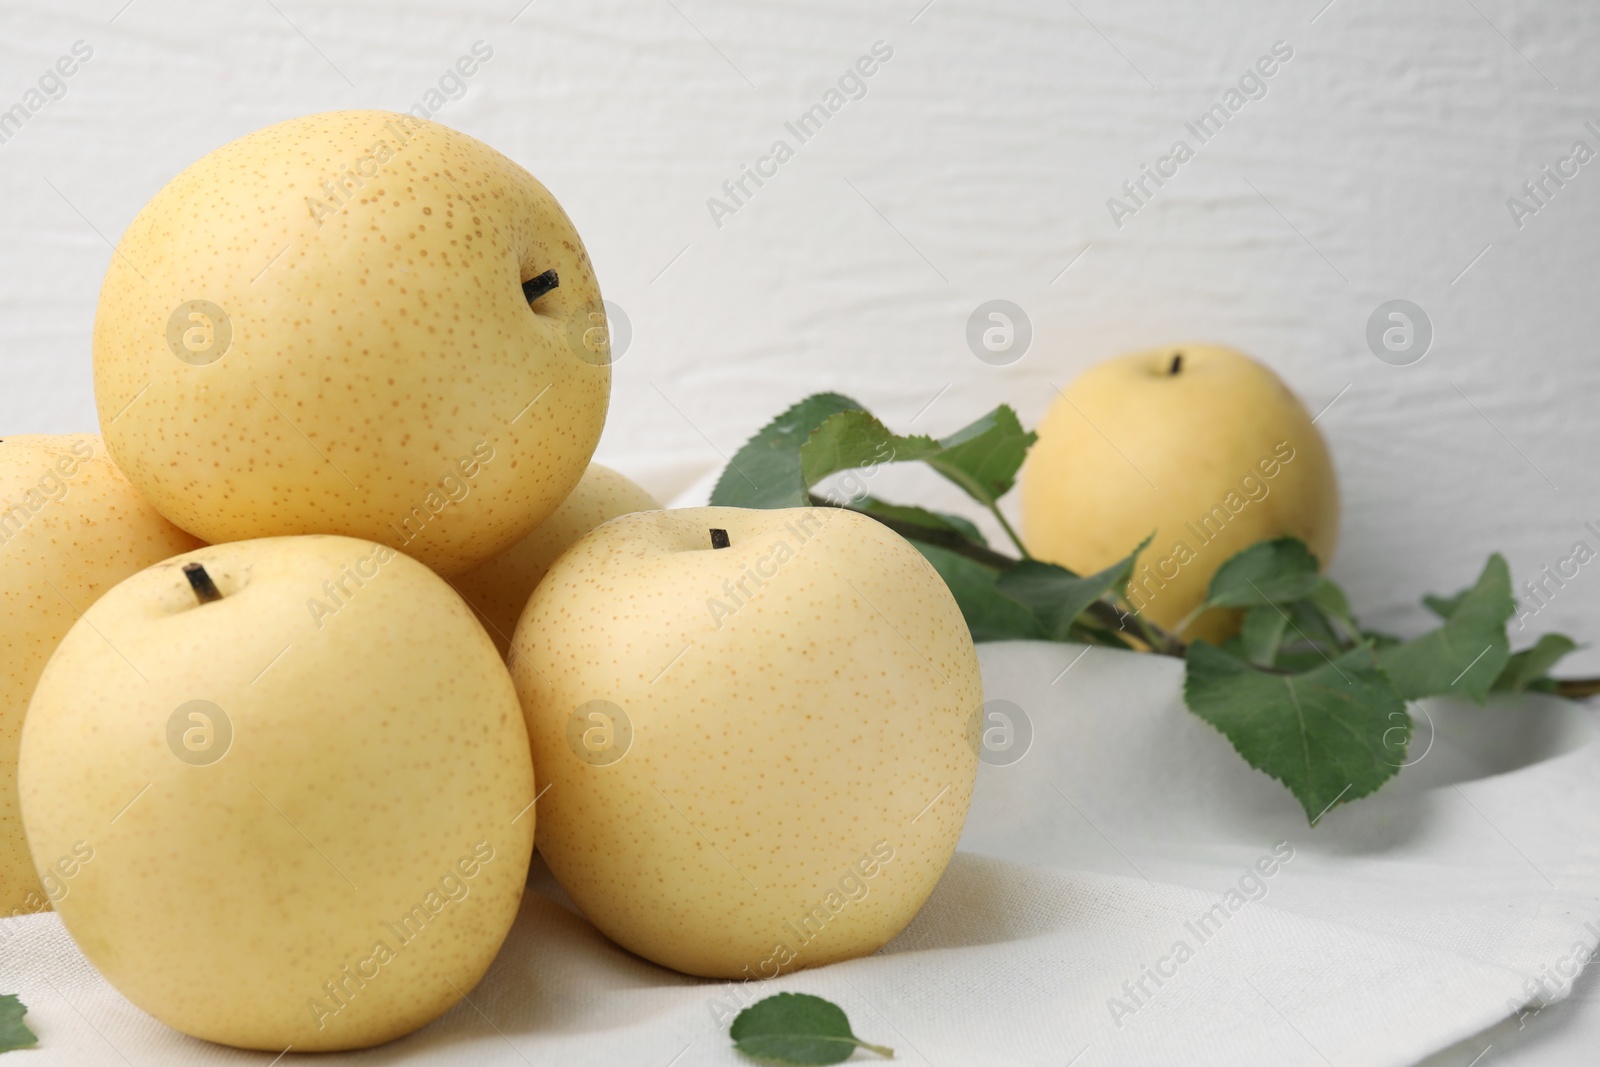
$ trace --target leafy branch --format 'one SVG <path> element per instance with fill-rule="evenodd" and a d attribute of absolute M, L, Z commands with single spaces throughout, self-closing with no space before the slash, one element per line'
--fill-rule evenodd
<path fill-rule="evenodd" d="M 1600 679 L 1554 679 L 1547 672 L 1577 645 L 1565 635 L 1545 634 L 1532 647 L 1513 653 L 1505 628 L 1515 610 L 1507 562 L 1495 553 L 1473 585 L 1450 597 L 1426 597 L 1424 602 L 1441 620 L 1439 627 L 1407 641 L 1360 627 L 1341 588 L 1320 574 L 1320 564 L 1303 542 L 1287 537 L 1257 543 L 1224 562 L 1213 576 L 1204 601 L 1171 631 L 1144 618 L 1128 600 L 1127 586 L 1146 541 L 1112 566 L 1089 576 L 1031 557 L 999 508 L 1035 438 L 1005 404 L 944 438 L 895 434 L 854 399 L 828 392 L 804 399 L 769 423 L 734 456 L 711 496 L 714 505 L 771 508 L 837 506 L 874 518 L 915 545 L 949 585 L 975 641 L 1022 639 L 1078 642 L 1145 651 L 1186 660 L 1185 705 L 1227 737 L 1246 762 L 1285 783 L 1314 825 L 1330 808 L 1376 791 L 1404 765 L 1412 724 L 1406 703 L 1429 696 L 1456 695 L 1481 703 L 1494 692 L 1539 691 L 1577 698 L 1600 694 Z M 863 471 L 890 462 L 923 462 L 992 514 L 1020 555 L 998 552 L 964 516 L 879 500 L 866 492 Z M 1219 645 L 1183 641 L 1180 636 L 1194 619 L 1215 608 L 1239 612 L 1239 632 Z M 840 500 L 819 494 L 815 487 L 836 475 L 845 491 Z"/>

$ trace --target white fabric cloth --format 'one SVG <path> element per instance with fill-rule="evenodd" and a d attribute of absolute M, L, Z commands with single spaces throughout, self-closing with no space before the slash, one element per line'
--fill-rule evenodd
<path fill-rule="evenodd" d="M 986 698 L 1013 702 L 1032 725 L 1032 744 L 1017 762 L 983 766 L 960 854 L 912 925 L 879 955 L 747 987 L 688 979 L 614 948 L 572 909 L 541 863 L 504 951 L 468 1003 L 410 1038 L 326 1063 L 695 1065 L 740 1063 L 726 1035 L 726 1018 L 746 1001 L 784 989 L 815 993 L 843 1005 L 860 1037 L 896 1048 L 899 1062 L 947 1067 L 994 1064 L 1407 1065 L 1484 1029 L 1528 999 L 1560 1000 L 1600 936 L 1600 746 L 1589 710 L 1537 695 L 1486 707 L 1429 702 L 1405 770 L 1376 796 L 1333 810 L 1312 830 L 1287 791 L 1241 762 L 1224 738 L 1181 706 L 1181 663 L 1080 646 L 1019 643 L 981 646 Z M 0 922 L 0 990 L 20 992 L 41 1042 L 26 1064 L 269 1064 L 273 1058 L 191 1041 L 142 1014 L 96 976 L 51 914 Z"/>

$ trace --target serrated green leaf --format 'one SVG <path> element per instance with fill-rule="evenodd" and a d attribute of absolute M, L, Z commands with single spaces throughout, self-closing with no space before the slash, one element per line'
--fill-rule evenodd
<path fill-rule="evenodd" d="M 32 1047 L 37 1044 L 37 1037 L 23 1022 L 27 1009 L 16 994 L 0 995 L 0 1052 Z"/>
<path fill-rule="evenodd" d="M 1023 430 L 1014 410 L 1007 405 L 1001 405 L 986 415 L 939 442 L 943 450 L 928 459 L 929 465 L 988 508 L 1013 487 L 1017 472 L 1037 434 Z"/>
<path fill-rule="evenodd" d="M 829 1065 L 846 1061 L 859 1048 L 868 1049 L 888 1058 L 893 1058 L 893 1050 L 863 1042 L 854 1035 L 844 1011 L 825 999 L 811 995 L 784 992 L 764 999 L 740 1012 L 730 1027 L 730 1036 L 740 1053 L 765 1062 L 798 1065 Z"/>
<path fill-rule="evenodd" d="M 998 592 L 995 587 L 998 572 L 947 549 L 912 539 L 911 544 L 923 554 L 940 574 L 956 600 L 975 642 L 1010 640 L 1044 640 L 1046 635 L 1039 621 L 1023 604 Z"/>
<path fill-rule="evenodd" d="M 919 435 L 897 436 L 855 400 L 837 393 L 812 395 L 784 412 L 761 430 L 733 457 L 711 494 L 712 505 L 770 508 L 806 506 L 810 487 L 838 471 L 880 463 L 922 460 L 987 507 L 1013 487 L 1016 473 L 1036 435 L 1023 431 L 1013 409 L 1003 405 L 941 441 Z"/>
<path fill-rule="evenodd" d="M 736 453 L 714 489 L 711 498 L 712 505 L 760 508 L 800 507 L 809 504 L 808 487 L 802 476 L 801 449 L 811 435 L 828 417 L 844 411 L 863 410 L 863 405 L 848 397 L 833 393 L 819 393 L 800 401 L 767 424 Z"/>
<path fill-rule="evenodd" d="M 893 433 L 878 419 L 865 410 L 839 412 L 824 420 L 803 444 L 800 451 L 802 481 L 809 488 L 836 472 L 890 462 L 919 460 L 940 452 L 941 445 L 928 436 L 900 436 Z"/>
<path fill-rule="evenodd" d="M 1058 565 L 1028 559 L 999 575 L 994 587 L 997 591 L 1026 606 L 1038 620 L 1045 635 L 1051 640 L 1066 641 L 1076 618 L 1095 601 L 1108 594 L 1122 595 L 1139 554 L 1150 543 L 1148 537 L 1128 557 L 1093 575 L 1081 576 Z"/>
<path fill-rule="evenodd" d="M 1301 540 L 1291 537 L 1281 537 L 1273 540 L 1260 542 L 1240 552 L 1224 563 L 1212 577 L 1205 603 L 1206 608 L 1233 607 L 1252 607 L 1269 604 L 1286 604 L 1313 594 L 1321 581 L 1317 561 Z"/>
<path fill-rule="evenodd" d="M 1410 733 L 1410 720 L 1402 700 L 1368 649 L 1356 649 L 1301 674 L 1266 673 L 1210 644 L 1195 641 L 1188 649 L 1185 700 L 1190 710 L 1222 732 L 1250 765 L 1283 782 L 1299 801 L 1313 825 L 1330 806 L 1371 794 L 1398 771 Z"/>
<path fill-rule="evenodd" d="M 1540 683 L 1549 681 L 1546 676 L 1555 663 L 1578 647 L 1577 643 L 1565 635 L 1552 633 L 1542 635 L 1533 647 L 1512 654 L 1492 687 L 1492 691 L 1520 691 L 1532 688 L 1542 688 Z"/>
<path fill-rule="evenodd" d="M 1249 610 L 1245 613 L 1239 635 L 1241 652 L 1247 660 L 1261 666 L 1270 666 L 1274 664 L 1289 621 L 1287 614 L 1274 605 L 1263 605 Z"/>
<path fill-rule="evenodd" d="M 894 520 L 958 534 L 979 545 L 988 545 L 986 540 L 976 524 L 962 516 L 944 512 L 938 512 L 915 506 L 894 504 L 869 496 L 850 504 L 851 508 L 875 517 Z"/>
<path fill-rule="evenodd" d="M 1396 689 L 1407 701 L 1440 694 L 1461 694 L 1481 704 L 1511 657 L 1505 624 L 1514 612 L 1509 571 L 1503 556 L 1493 554 L 1473 587 L 1447 600 L 1454 603 L 1448 620 L 1441 626 L 1421 636 L 1378 652 L 1379 664 L 1394 683 Z"/>

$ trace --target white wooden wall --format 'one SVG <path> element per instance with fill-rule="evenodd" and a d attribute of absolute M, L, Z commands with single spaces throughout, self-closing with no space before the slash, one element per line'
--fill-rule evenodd
<path fill-rule="evenodd" d="M 1583 141 L 1600 151 L 1600 7 L 1580 0 L 1011 0 L 860 2 L 689 0 L 522 1 L 86 0 L 23 3 L 0 4 L 0 107 L 42 105 L 0 147 L 0 432 L 91 429 L 90 332 L 98 285 L 113 243 L 146 199 L 183 166 L 223 142 L 280 119 L 315 110 L 439 103 L 435 117 L 496 145 L 540 176 L 568 206 L 598 264 L 606 294 L 632 322 L 601 457 L 670 496 L 794 399 L 821 388 L 852 393 L 897 426 L 944 433 L 1004 400 L 1035 421 L 1059 385 L 1096 360 L 1132 348 L 1191 338 L 1230 342 L 1273 365 L 1322 417 L 1345 487 L 1343 546 L 1334 569 L 1371 622 L 1401 631 L 1422 624 L 1415 597 L 1467 583 L 1491 549 L 1505 550 L 1519 579 L 1566 558 L 1579 538 L 1600 550 L 1596 430 L 1600 165 L 1583 165 L 1533 213 L 1514 218 L 1507 200 Z M 1368 316 L 1391 298 L 1422 306 L 1436 334 L 1425 359 L 1404 367 L 1379 361 L 1365 341 Z M 989 299 L 1014 301 L 1032 322 L 1031 348 L 1007 367 L 980 362 L 966 342 L 968 316 Z M 1600 640 L 1600 562 L 1584 566 L 1535 621 Z M 1204 144 L 1186 129 L 1278 43 L 1291 54 Z M 1107 205 L 1182 138 L 1194 154 L 1129 215 Z M 79 40 L 93 55 L 35 97 L 27 94 Z M 816 103 L 839 105 L 805 143 L 785 127 Z M 494 54 L 460 83 L 446 73 L 481 40 Z M 771 175 L 733 202 L 721 188 L 757 165 Z M 884 474 L 883 492 L 919 493 L 927 478 Z M 877 45 L 873 74 L 827 95 Z"/>

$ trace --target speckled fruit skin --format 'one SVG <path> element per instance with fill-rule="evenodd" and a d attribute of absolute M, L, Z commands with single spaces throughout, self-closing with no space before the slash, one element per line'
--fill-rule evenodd
<path fill-rule="evenodd" d="M 445 574 L 458 573 L 510 547 L 550 514 L 577 484 L 599 439 L 610 395 L 609 342 L 603 329 L 581 328 L 604 304 L 582 240 L 553 196 L 523 168 L 482 143 L 437 123 L 382 111 L 345 111 L 287 120 L 227 144 L 187 168 L 152 198 L 123 234 L 103 284 L 93 337 L 96 401 L 108 446 L 125 473 L 171 521 L 209 542 L 306 533 L 342 534 L 391 544 Z M 520 283 L 553 268 L 560 286 L 529 305 Z M 227 330 L 210 314 L 186 306 L 201 299 L 221 309 Z"/>
<path fill-rule="evenodd" d="M 30 857 L 18 809 L 16 777 L 18 751 L 25 711 L 45 663 L 82 611 L 120 581 L 157 562 L 201 546 L 199 541 L 170 524 L 134 489 L 110 459 L 99 434 L 9 436 L 0 441 L 0 883 L 0 909 L 7 915 L 44 909 L 51 894 L 65 891 L 58 871 L 52 874 L 47 893 Z M 72 856 L 45 855 L 41 869 L 63 860 L 65 869 L 76 865 Z"/>
<path fill-rule="evenodd" d="M 614 519 L 580 540 L 553 565 L 518 624 L 512 666 L 545 794 L 540 803 L 540 849 L 554 874 L 586 916 L 621 946 L 675 970 L 706 977 L 755 978 L 870 954 L 898 934 L 922 905 L 952 857 L 968 808 L 977 767 L 976 727 L 982 699 L 976 653 L 958 607 L 937 573 L 911 545 L 871 519 L 837 509 L 697 508 L 639 513 Z M 583 761 L 567 740 L 573 711 L 592 700 L 611 701 L 627 714 L 634 735 L 625 756 L 605 766 Z M 731 547 L 711 549 L 711 528 L 726 529 Z"/>
<path fill-rule="evenodd" d="M 1145 591 L 1144 614 L 1159 625 L 1174 626 L 1202 602 L 1213 574 L 1228 558 L 1259 541 L 1290 534 L 1304 540 L 1325 567 L 1337 545 L 1340 506 L 1336 476 L 1325 442 L 1302 404 L 1272 371 L 1237 351 L 1220 346 L 1193 344 L 1164 347 L 1122 356 L 1092 367 L 1066 389 L 1044 417 L 1021 477 L 1022 535 L 1031 554 L 1086 574 L 1123 560 L 1147 535 L 1156 534 L 1133 576 L 1132 588 Z M 1238 612 L 1210 611 L 1193 622 L 1184 636 L 1219 641 L 1237 630 Z M 1213 539 L 1204 543 L 1189 527 L 1209 514 L 1220 505 L 1228 521 L 1212 520 Z M 1240 487 L 1247 476 L 1267 495 L 1252 500 Z M 1278 466 L 1276 475 L 1266 478 L 1261 462 Z M 1179 373 L 1169 374 L 1174 355 L 1182 354 Z M 1292 450 L 1292 459 L 1281 464 L 1283 442 Z M 1188 546 L 1192 559 L 1174 550 L 1180 542 Z"/>
<path fill-rule="evenodd" d="M 556 559 L 580 537 L 614 517 L 633 512 L 658 509 L 661 505 L 629 478 L 603 465 L 591 463 L 578 485 L 555 512 L 516 546 L 453 580 L 452 584 L 479 616 L 503 657 L 507 653 L 516 625 L 532 593 Z"/>
<path fill-rule="evenodd" d="M 495 956 L 517 913 L 532 850 L 534 779 L 526 735 L 510 678 L 472 613 L 447 584 L 419 563 L 382 546 L 340 537 L 313 536 L 249 541 L 204 548 L 140 572 L 106 594 L 69 633 L 41 677 L 23 732 L 20 779 L 23 820 L 37 856 L 55 857 L 82 841 L 94 850 L 55 907 L 80 948 L 105 978 L 140 1008 L 193 1037 L 272 1052 L 349 1049 L 379 1044 L 423 1026 L 469 994 Z M 175 710 L 193 699 L 212 701 L 231 722 L 232 740 L 206 765 L 180 759 L 168 733 Z M 201 606 L 180 570 L 189 560 L 203 563 L 224 598 Z M 309 599 L 332 604 L 323 582 L 345 585 L 336 612 L 313 617 Z M 414 905 L 424 910 L 400 932 L 395 930 Z M 343 986 L 342 1005 L 324 983 Z"/>

